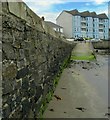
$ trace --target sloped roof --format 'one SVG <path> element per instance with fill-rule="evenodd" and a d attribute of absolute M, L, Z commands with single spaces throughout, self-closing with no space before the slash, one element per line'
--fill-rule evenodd
<path fill-rule="evenodd" d="M 88 11 L 83 11 L 85 12 L 81 12 L 80 15 L 84 17 L 89 16 L 90 16 L 90 12 Z"/>
<path fill-rule="evenodd" d="M 69 11 L 64 11 L 67 12 L 73 15 L 80 15 L 80 14 L 77 9 Z"/>
<path fill-rule="evenodd" d="M 52 27 L 55 28 L 64 28 L 54 23 L 49 21 L 45 21 L 46 23 L 47 24 Z"/>
<path fill-rule="evenodd" d="M 99 13 L 98 18 L 104 18 L 108 19 L 107 15 L 104 13 L 100 14 Z"/>
<path fill-rule="evenodd" d="M 102 18 L 108 19 L 107 15 L 104 13 L 100 14 L 96 14 L 96 12 L 88 12 L 90 11 L 79 12 L 76 8 L 75 10 L 67 11 L 66 10 L 64 11 L 75 16 L 76 15 L 78 15 L 84 17 L 89 17 Z"/>
<path fill-rule="evenodd" d="M 96 13 L 97 12 L 91 12 L 90 15 L 91 13 L 91 17 L 98 17 Z"/>

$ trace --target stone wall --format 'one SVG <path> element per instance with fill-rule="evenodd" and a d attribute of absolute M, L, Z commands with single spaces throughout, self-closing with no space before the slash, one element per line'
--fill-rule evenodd
<path fill-rule="evenodd" d="M 104 41 L 92 42 L 94 48 L 97 49 L 110 49 L 110 40 L 108 41 Z"/>
<path fill-rule="evenodd" d="M 1 115 L 2 105 L 2 18 L 1 14 L 2 10 L 2 4 L 0 2 L 0 117 L 1 119 Z"/>
<path fill-rule="evenodd" d="M 36 118 L 42 115 L 44 109 L 46 104 L 51 98 L 51 96 L 55 88 L 56 84 L 57 81 L 58 83 L 58 78 L 62 69 L 67 62 L 71 54 L 72 49 L 74 46 L 66 43 L 61 37 L 59 33 L 57 33 L 48 26 L 33 12 L 23 3 L 12 3 L 6 2 L 2 4 L 2 59 L 2 77 L 3 75 L 2 82 L 2 103 L 3 117 L 6 118 L 18 118 L 22 119 L 27 118 Z"/>

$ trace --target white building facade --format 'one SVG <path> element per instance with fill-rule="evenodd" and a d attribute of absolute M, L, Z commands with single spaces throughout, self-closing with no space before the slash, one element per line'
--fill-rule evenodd
<path fill-rule="evenodd" d="M 105 13 L 97 15 L 95 12 L 91 12 L 87 11 L 83 12 L 78 12 L 78 10 L 74 9 L 76 10 L 68 11 L 64 11 L 58 16 L 56 20 L 57 24 L 63 27 L 64 35 L 68 38 L 73 38 L 82 37 L 89 38 L 104 39 L 108 39 L 109 27 L 109 20 Z"/>

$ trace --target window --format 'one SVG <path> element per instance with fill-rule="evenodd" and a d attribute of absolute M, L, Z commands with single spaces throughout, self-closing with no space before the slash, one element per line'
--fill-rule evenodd
<path fill-rule="evenodd" d="M 84 17 L 80 18 L 85 21 L 87 19 Z"/>

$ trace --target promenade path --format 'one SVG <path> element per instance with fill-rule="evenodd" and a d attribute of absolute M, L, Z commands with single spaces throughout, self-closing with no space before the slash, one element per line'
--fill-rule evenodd
<path fill-rule="evenodd" d="M 84 41 L 82 42 L 77 43 L 77 44 L 74 49 L 72 53 L 72 58 L 78 60 L 93 60 L 94 58 L 93 51 L 93 47 L 91 43 L 92 42 L 87 42 L 85 43 Z"/>
<path fill-rule="evenodd" d="M 103 55 L 97 55 L 97 60 L 95 61 L 72 61 L 68 67 L 64 70 L 59 81 L 58 86 L 57 86 L 55 91 L 54 94 L 55 95 L 61 99 L 56 99 L 56 97 L 54 95 L 53 97 L 44 113 L 43 118 L 98 118 L 107 118 L 108 108 L 108 60 L 106 55 L 102 56 Z M 74 50 L 73 53 L 77 52 L 78 54 L 82 52 L 85 55 L 90 55 L 90 54 L 92 47 L 90 44 L 91 43 L 78 43 L 78 44 Z"/>

